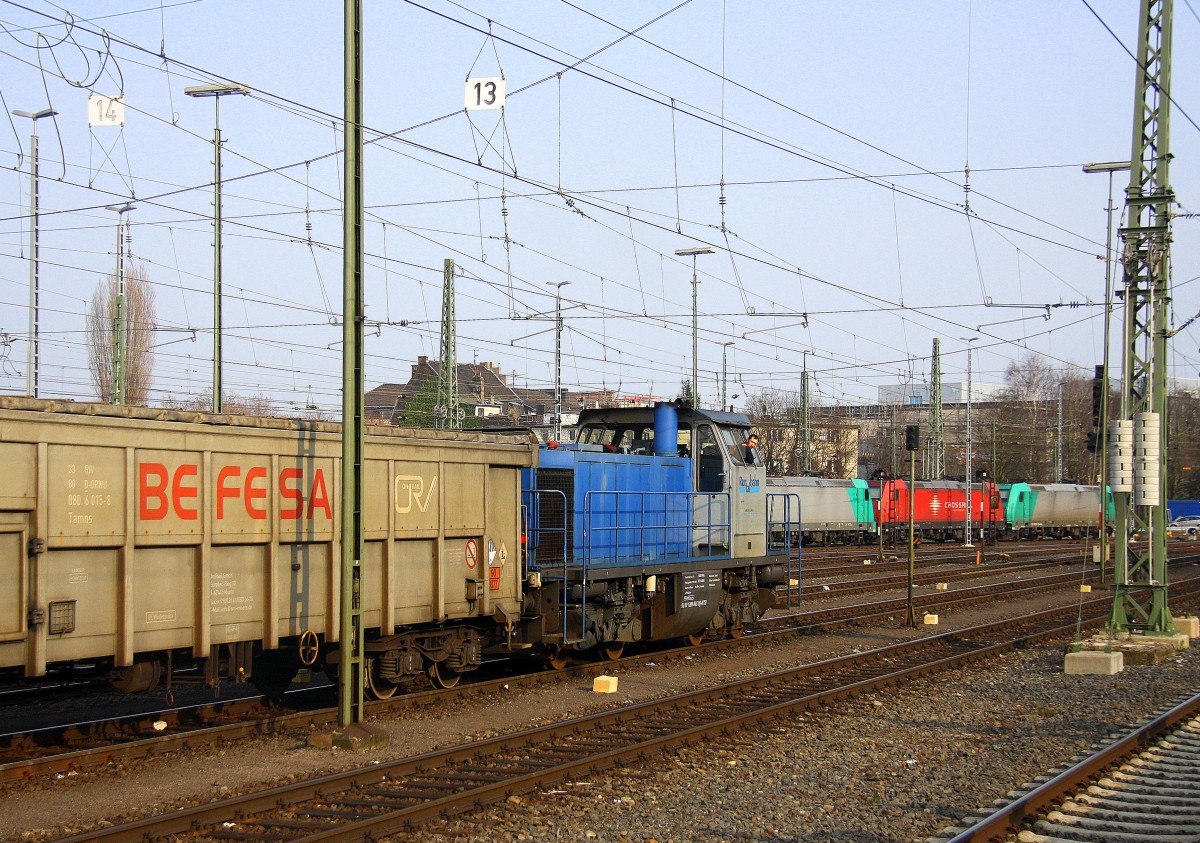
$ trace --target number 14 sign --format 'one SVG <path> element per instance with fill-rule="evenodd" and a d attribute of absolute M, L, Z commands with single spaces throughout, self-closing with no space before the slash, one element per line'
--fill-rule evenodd
<path fill-rule="evenodd" d="M 503 107 L 505 98 L 505 80 L 502 76 L 481 78 L 467 79 L 465 89 L 465 106 L 467 110 L 475 110 L 498 109 Z"/>

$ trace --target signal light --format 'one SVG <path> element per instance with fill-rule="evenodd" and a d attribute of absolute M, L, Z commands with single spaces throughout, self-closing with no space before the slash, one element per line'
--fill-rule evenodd
<path fill-rule="evenodd" d="M 1100 418 L 1106 397 L 1106 386 L 1104 376 L 1104 370 L 1103 366 L 1095 366 L 1095 376 L 1092 383 L 1092 414 L 1093 426 L 1098 427 L 1100 422 Z M 1094 450 L 1093 447 L 1088 450 Z"/>
<path fill-rule="evenodd" d="M 920 429 L 920 425 L 908 425 L 905 430 L 905 449 L 908 451 L 915 451 L 919 450 Z"/>
<path fill-rule="evenodd" d="M 1098 451 L 1098 432 L 1094 430 L 1087 433 L 1086 446 L 1086 451 L 1094 453 Z"/>

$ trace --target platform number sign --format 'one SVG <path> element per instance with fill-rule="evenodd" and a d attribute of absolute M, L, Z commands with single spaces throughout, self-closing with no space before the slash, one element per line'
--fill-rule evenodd
<path fill-rule="evenodd" d="M 109 97 L 98 95 L 89 96 L 88 113 L 89 126 L 124 126 L 124 109 L 123 96 Z"/>
<path fill-rule="evenodd" d="M 466 80 L 465 93 L 465 106 L 467 110 L 480 110 L 499 109 L 504 106 L 506 89 L 504 77 L 480 77 Z"/>

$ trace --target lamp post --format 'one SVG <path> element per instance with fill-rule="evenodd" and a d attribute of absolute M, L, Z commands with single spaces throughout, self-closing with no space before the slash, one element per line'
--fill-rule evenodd
<path fill-rule="evenodd" d="M 728 403 L 727 376 L 727 352 L 729 347 L 735 345 L 734 341 L 727 341 L 722 344 L 722 374 L 721 397 L 721 411 L 729 410 Z"/>
<path fill-rule="evenodd" d="M 38 187 L 39 163 L 37 121 L 42 118 L 55 116 L 58 112 L 48 108 L 35 112 L 12 110 L 13 115 L 30 119 L 32 124 L 30 152 L 30 269 L 29 292 L 29 340 L 27 348 L 26 394 L 33 398 L 39 397 L 39 256 L 39 192 Z"/>
<path fill-rule="evenodd" d="M 1112 308 L 1112 254 L 1113 204 L 1113 176 L 1115 172 L 1130 171 L 1131 161 L 1087 163 L 1082 168 L 1085 173 L 1108 173 L 1108 203 L 1106 207 L 1106 217 L 1107 223 L 1105 249 L 1105 298 L 1102 364 L 1101 368 L 1103 394 L 1098 415 L 1097 448 L 1100 493 L 1099 516 L 1100 570 L 1102 583 L 1109 556 L 1109 545 L 1107 535 L 1107 450 L 1108 404 L 1110 327 Z"/>
<path fill-rule="evenodd" d="M 967 388 L 966 403 L 967 407 L 966 424 L 966 447 L 965 462 L 966 484 L 966 510 L 964 540 L 964 547 L 973 547 L 972 536 L 973 492 L 972 429 L 972 348 L 971 344 L 979 338 L 960 338 L 967 343 Z"/>
<path fill-rule="evenodd" d="M 559 441 L 561 434 L 561 338 L 563 324 L 561 306 L 561 288 L 571 282 L 564 281 L 562 282 L 547 282 L 547 286 L 555 286 L 555 360 L 554 411 L 552 437 L 555 442 Z"/>
<path fill-rule="evenodd" d="M 709 246 L 680 249 L 675 251 L 676 256 L 691 256 L 693 260 L 692 299 L 692 363 L 691 386 L 693 402 L 693 406 L 698 408 L 700 404 L 698 373 L 698 282 L 696 266 L 696 256 L 703 254 L 715 254 L 715 249 Z"/>
<path fill-rule="evenodd" d="M 137 207 L 131 203 L 126 203 L 122 205 L 106 206 L 106 210 L 118 213 L 117 236 L 117 284 L 113 323 L 113 378 L 111 394 L 111 403 L 124 405 L 126 399 L 127 375 L 127 337 L 125 295 L 124 238 L 125 215 Z"/>
<path fill-rule="evenodd" d="M 213 210 L 214 247 L 213 281 L 214 295 L 213 381 L 212 410 L 216 413 L 223 412 L 222 403 L 222 238 L 221 155 L 222 143 L 219 122 L 219 104 L 221 95 L 247 95 L 250 89 L 242 85 L 213 84 L 209 85 L 185 87 L 184 94 L 196 98 L 210 97 L 214 99 L 214 135 L 213 139 L 214 157 L 214 191 Z"/>

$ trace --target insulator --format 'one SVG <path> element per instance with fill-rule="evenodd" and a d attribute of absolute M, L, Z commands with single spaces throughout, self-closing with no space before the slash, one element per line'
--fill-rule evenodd
<path fill-rule="evenodd" d="M 313 225 L 311 220 L 307 220 L 305 224 L 305 231 L 311 233 L 313 229 Z"/>

